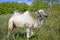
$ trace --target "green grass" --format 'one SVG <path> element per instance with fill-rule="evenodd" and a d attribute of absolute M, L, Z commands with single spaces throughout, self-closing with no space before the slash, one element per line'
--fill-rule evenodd
<path fill-rule="evenodd" d="M 48 18 L 44 20 L 44 22 L 42 26 L 37 30 L 33 28 L 34 34 L 35 35 L 31 37 L 30 40 L 60 40 L 60 12 L 51 12 Z M 8 29 L 7 31 L 8 23 L 9 18 L 13 15 L 10 14 L 6 14 L 8 15 L 0 15 L 0 40 L 8 40 L 7 37 L 6 39 L 7 35 Z M 14 33 L 15 39 L 16 40 L 26 40 L 26 34 L 25 29 L 17 28 L 15 29 L 14 30 L 12 34 L 11 34 L 9 38 L 9 40 L 15 40 L 13 39 L 13 35 Z"/>

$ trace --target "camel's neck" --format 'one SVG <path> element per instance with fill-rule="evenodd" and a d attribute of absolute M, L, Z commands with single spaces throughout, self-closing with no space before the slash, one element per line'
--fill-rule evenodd
<path fill-rule="evenodd" d="M 38 17 L 34 25 L 35 28 L 37 28 L 41 25 L 42 21 L 42 16 L 38 16 Z"/>

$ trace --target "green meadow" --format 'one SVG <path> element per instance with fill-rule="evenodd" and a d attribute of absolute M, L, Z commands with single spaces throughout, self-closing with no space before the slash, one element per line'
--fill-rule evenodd
<path fill-rule="evenodd" d="M 15 40 L 13 39 L 18 40 L 26 40 L 26 33 L 24 28 L 16 28 L 14 29 L 9 37 L 10 38 L 7 38 L 8 28 L 8 21 L 13 14 L 14 10 L 19 10 L 19 12 L 24 12 L 28 10 L 30 12 L 31 12 L 32 17 L 37 18 L 37 15 L 34 13 L 39 11 L 38 10 L 42 9 L 48 12 L 49 14 L 47 20 L 44 16 L 43 19 L 43 23 L 40 28 L 36 29 L 32 27 L 32 29 L 34 33 L 34 35 L 29 39 L 32 40 L 60 40 L 60 1 L 58 0 L 33 0 L 35 1 L 31 0 L 27 0 L 30 1 L 28 3 L 32 1 L 34 1 L 30 4 L 32 5 L 29 5 L 25 3 L 21 2 L 23 3 L 13 2 L 4 2 L 0 3 L 0 40 Z"/>

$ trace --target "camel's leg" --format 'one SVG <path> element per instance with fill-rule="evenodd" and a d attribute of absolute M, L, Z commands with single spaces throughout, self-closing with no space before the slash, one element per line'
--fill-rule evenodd
<path fill-rule="evenodd" d="M 14 23 L 10 21 L 8 24 L 8 33 L 7 37 L 8 39 L 10 35 L 15 27 Z M 14 33 L 13 35 L 13 39 L 15 40 Z"/>
<path fill-rule="evenodd" d="M 8 25 L 8 33 L 7 37 L 8 39 L 10 35 L 12 30 L 13 30 L 13 22 L 9 22 Z"/>
<path fill-rule="evenodd" d="M 27 37 L 26 35 L 27 39 L 28 40 L 29 40 L 30 36 L 30 28 L 28 24 L 25 24 L 26 29 L 26 33 Z"/>
<path fill-rule="evenodd" d="M 32 30 L 32 28 L 30 28 L 30 37 L 34 34 Z"/>
<path fill-rule="evenodd" d="M 27 35 L 27 40 L 29 40 L 30 36 L 29 33 L 30 35 L 30 29 L 28 28 L 26 29 Z"/>

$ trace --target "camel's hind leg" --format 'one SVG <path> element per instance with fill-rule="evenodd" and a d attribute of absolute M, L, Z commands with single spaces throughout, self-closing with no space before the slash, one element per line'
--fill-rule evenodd
<path fill-rule="evenodd" d="M 13 22 L 9 22 L 8 25 L 8 33 L 7 37 L 8 39 L 10 35 L 12 30 L 13 30 Z"/>

